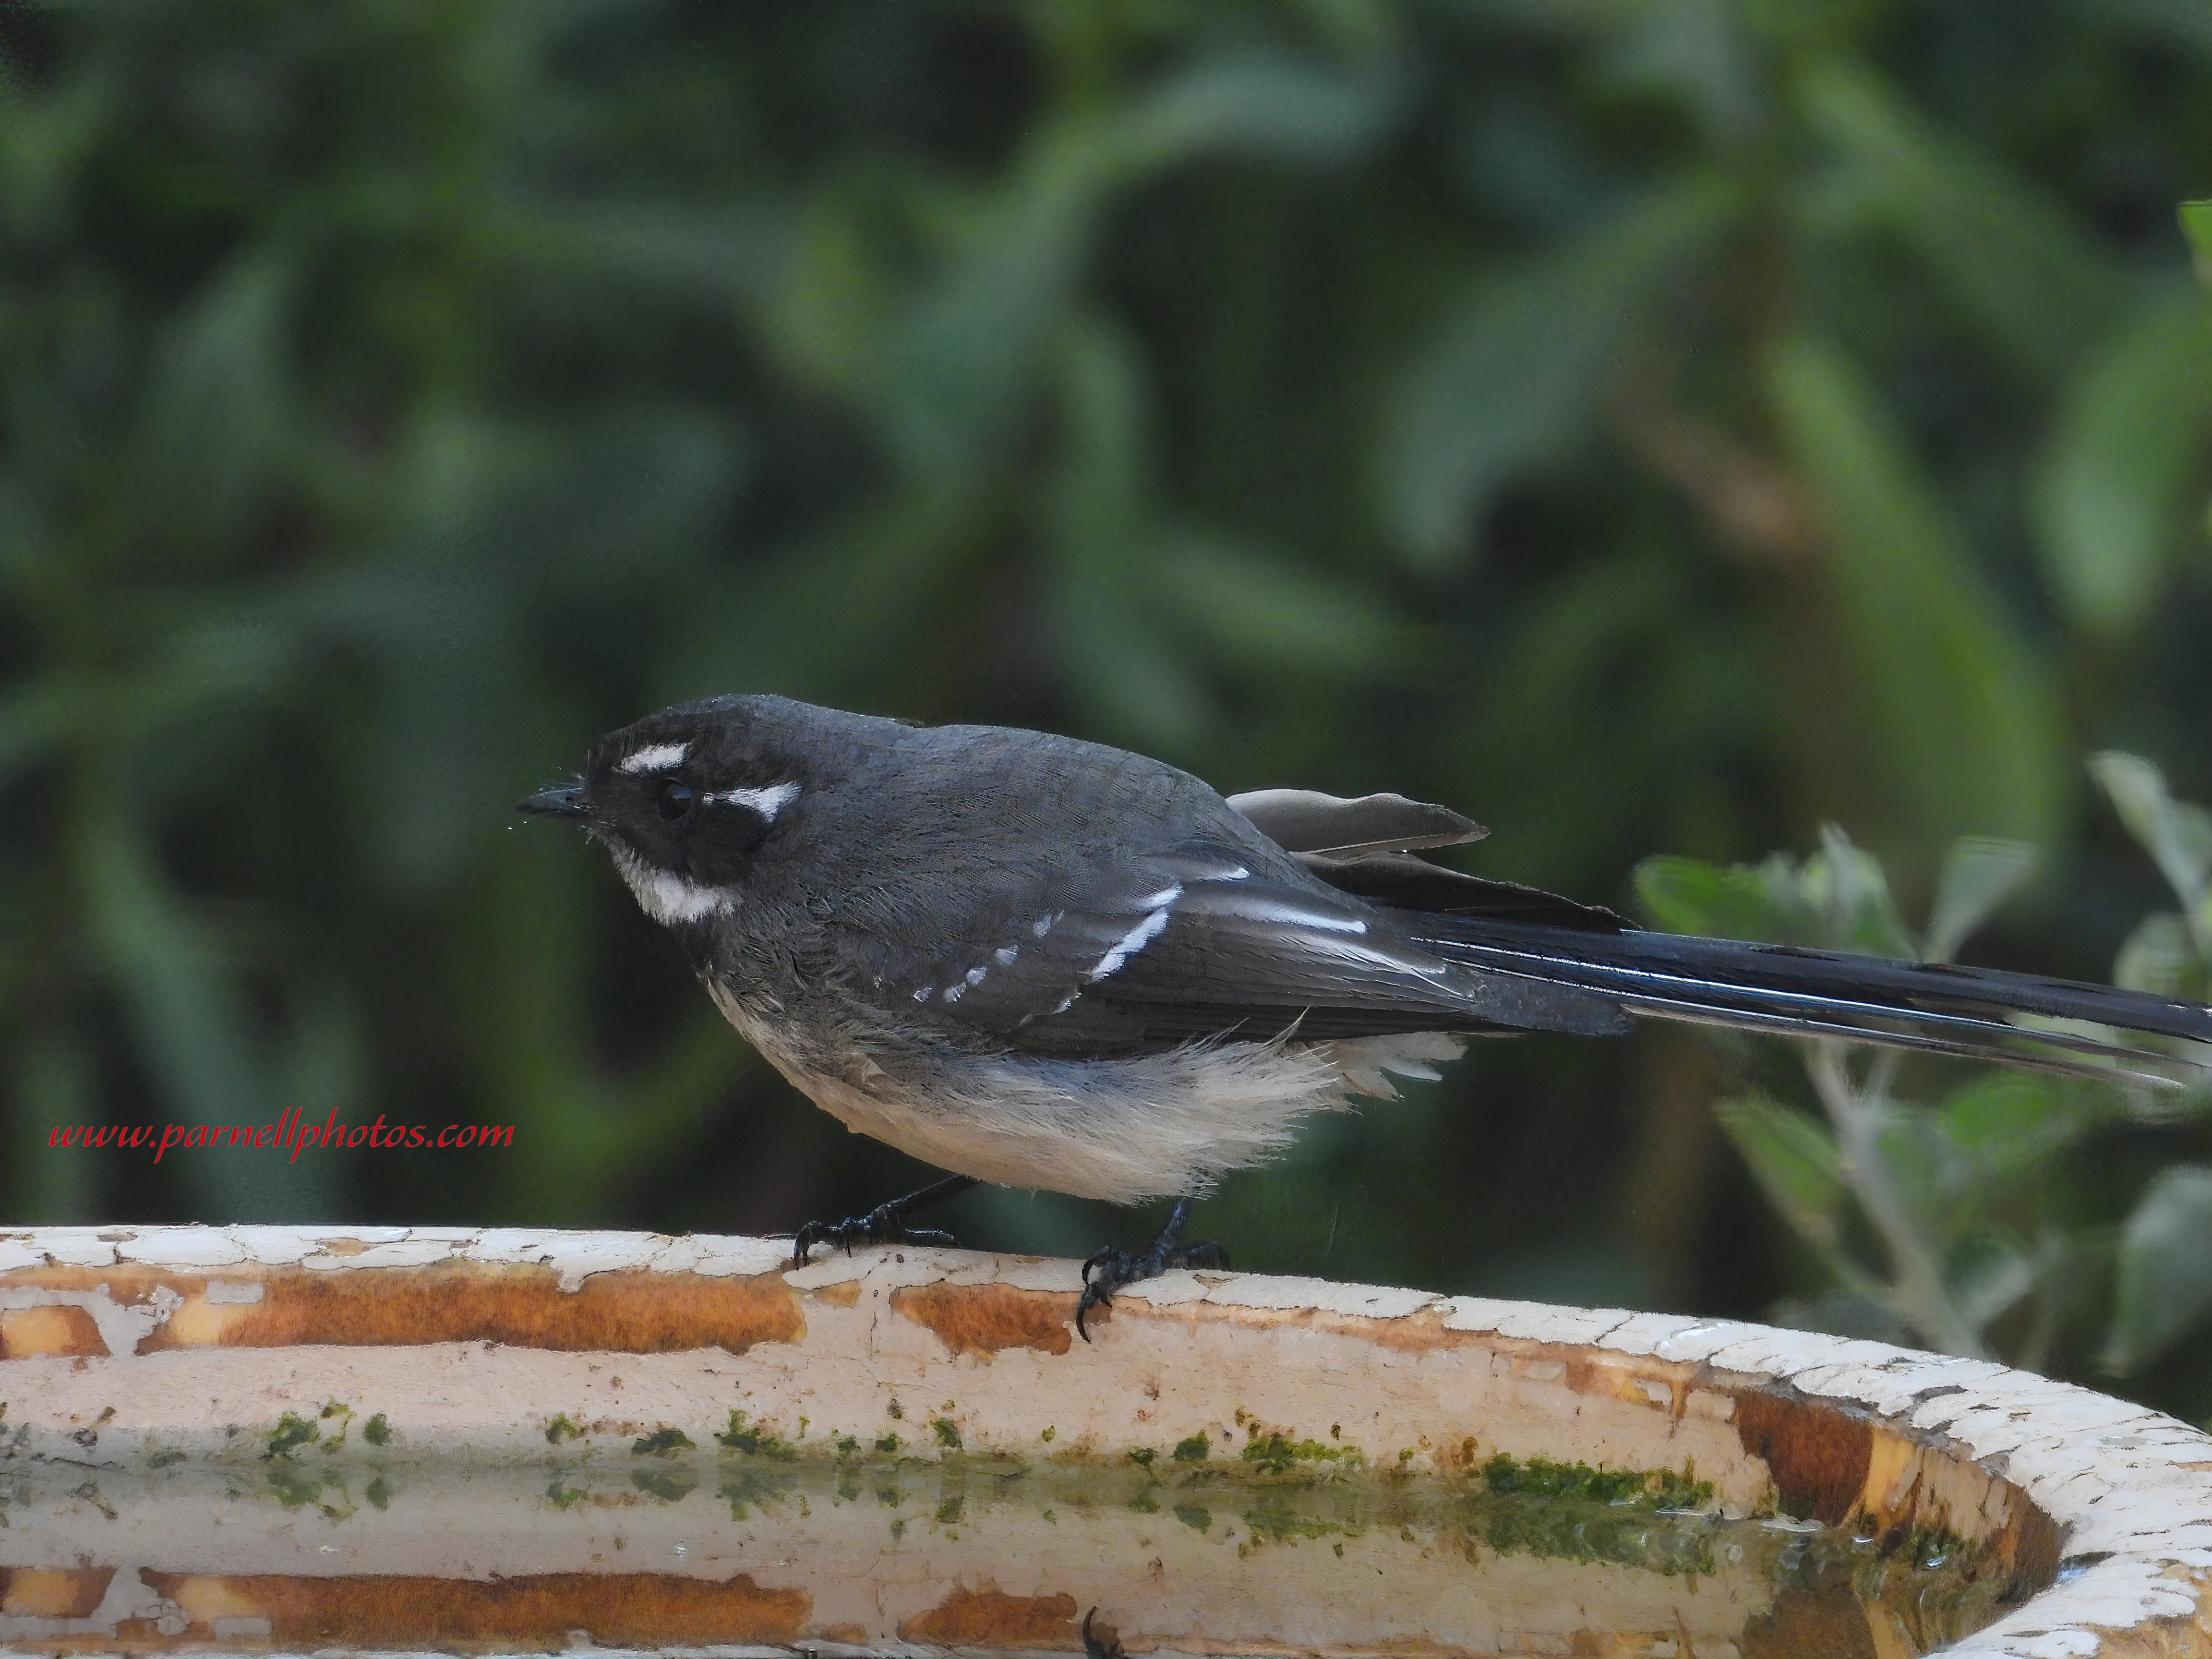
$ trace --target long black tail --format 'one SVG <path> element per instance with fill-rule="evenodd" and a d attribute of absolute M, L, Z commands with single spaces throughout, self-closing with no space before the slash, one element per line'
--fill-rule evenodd
<path fill-rule="evenodd" d="M 1420 916 L 1415 936 L 1438 954 L 1483 971 L 1598 991 L 1634 1014 L 1991 1060 L 2078 1074 L 2111 1076 L 2114 1066 L 2149 1081 L 2174 1085 L 2212 1079 L 2212 1046 L 2191 1058 L 2118 1043 L 2095 1034 L 2021 1026 L 2005 1018 L 2013 1012 L 2212 1044 L 2212 1006 L 2112 988 L 2002 971 L 1636 930 L 1601 931 L 1431 913 Z"/>

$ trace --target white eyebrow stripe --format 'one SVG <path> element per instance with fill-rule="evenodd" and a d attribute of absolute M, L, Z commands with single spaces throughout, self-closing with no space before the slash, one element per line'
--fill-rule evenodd
<path fill-rule="evenodd" d="M 1118 970 L 1131 955 L 1142 949 L 1166 927 L 1175 901 L 1182 895 L 1181 885 L 1173 885 L 1140 902 L 1157 905 L 1133 927 L 1092 968 L 1085 977 L 1091 981 L 1100 981 Z"/>
<path fill-rule="evenodd" d="M 801 786 L 794 781 L 787 781 L 774 786 L 749 788 L 738 788 L 705 794 L 703 799 L 709 803 L 739 805 L 757 812 L 765 820 L 773 821 L 779 812 L 801 794 Z"/>
<path fill-rule="evenodd" d="M 690 744 L 687 742 L 654 744 L 635 751 L 617 763 L 617 771 L 628 775 L 672 769 L 681 765 L 688 756 Z"/>

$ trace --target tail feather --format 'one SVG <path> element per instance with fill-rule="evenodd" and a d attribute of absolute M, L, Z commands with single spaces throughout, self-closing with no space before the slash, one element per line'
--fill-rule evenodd
<path fill-rule="evenodd" d="M 1895 1048 L 2006 1061 L 2076 1074 L 2108 1075 L 2115 1064 L 2148 1080 L 2179 1086 L 2174 1073 L 2212 1074 L 2205 1059 L 2186 1059 L 2075 1030 L 2021 1027 L 2007 1017 L 2017 1013 L 2212 1044 L 2212 1006 L 2112 988 L 1995 970 L 1638 931 L 1592 933 L 1431 913 L 1412 929 L 1422 945 L 1471 969 L 1597 991 L 1615 998 L 1631 1013 L 1788 1034 L 1827 1036 Z M 2043 1052 L 2022 1051 L 2008 1044 L 2035 1043 Z"/>

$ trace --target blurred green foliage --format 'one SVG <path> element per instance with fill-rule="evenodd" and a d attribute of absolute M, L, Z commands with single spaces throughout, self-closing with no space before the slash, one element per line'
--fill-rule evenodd
<path fill-rule="evenodd" d="M 1784 1322 L 1904 1341 L 1977 1358 L 1999 1357 L 2036 1370 L 2097 1351 L 2105 1370 L 2134 1373 L 2169 1349 L 2212 1310 L 2212 1167 L 2186 1163 L 2158 1169 L 2117 1234 L 2107 1218 L 2084 1212 L 2082 1185 L 2069 1164 L 2109 1131 L 2192 1129 L 2212 1111 L 2212 1081 L 2199 1069 L 2185 1089 L 2156 1087 L 2160 1053 L 2205 1063 L 2212 1048 L 2021 1017 L 2023 1031 L 2068 1030 L 2136 1050 L 2130 1071 L 2087 1077 L 1995 1066 L 1948 1086 L 1939 1100 L 1914 1100 L 1898 1087 L 1905 1055 L 1819 1038 L 1801 1043 L 1817 1117 L 1759 1089 L 1720 1101 L 1717 1116 L 1769 1201 L 1824 1267 L 1831 1285 L 1820 1297 L 1784 1303 Z M 1831 827 L 1821 852 L 1802 863 L 1777 854 L 1756 867 L 1721 868 L 1677 857 L 1648 860 L 1638 872 L 1644 909 L 1674 931 L 1945 963 L 2034 870 L 2033 852 L 2020 843 L 1973 837 L 1955 843 L 1943 864 L 1925 936 L 1916 939 L 1900 921 L 1881 866 Z M 2212 968 L 2212 812 L 2172 799 L 2156 768 L 2138 757 L 2106 752 L 2092 769 L 2129 830 L 2164 873 L 2182 908 L 2147 916 L 2121 950 L 2114 981 L 2155 995 L 2205 1000 Z"/>
<path fill-rule="evenodd" d="M 1036 723 L 1151 750 L 1232 789 L 1289 782 L 1447 799 L 1497 826 L 1480 867 L 1607 901 L 1652 850 L 1741 861 L 1844 823 L 1918 908 L 1960 835 L 2034 842 L 2045 873 L 1984 959 L 2096 978 L 2162 890 L 2115 826 L 2087 813 L 2079 756 L 2108 745 L 2155 757 L 2185 798 L 2212 795 L 2212 593 L 2203 535 L 2212 336 L 2174 214 L 2212 147 L 2212 21 L 2195 0 L 843 0 L 735 7 L 650 0 L 75 0 L 0 11 L 0 1213 L 16 1219 L 350 1219 L 771 1230 L 902 1191 L 919 1173 L 797 1101 L 723 1026 L 593 852 L 508 810 L 607 728 L 681 696 L 756 688 L 910 715 Z M 1824 1280 L 1723 1148 L 1707 1103 L 1790 1074 L 1789 1054 L 1653 1032 L 1620 1044 L 1494 1044 L 1401 1105 L 1316 1124 L 1288 1164 L 1229 1182 L 1205 1216 L 1244 1266 L 1747 1315 Z M 355 1120 L 515 1121 L 512 1151 L 64 1155 L 45 1144 L 59 1122 L 270 1120 L 286 1104 Z M 2163 1164 L 2209 1153 L 2114 1122 L 2051 1171 L 2085 1227 L 2119 1228 Z M 1145 1223 L 1049 1197 L 979 1193 L 950 1218 L 978 1242 L 1080 1251 Z M 2178 1410 L 2212 1412 L 2208 1350 L 2180 1341 L 2130 1384 Z"/>

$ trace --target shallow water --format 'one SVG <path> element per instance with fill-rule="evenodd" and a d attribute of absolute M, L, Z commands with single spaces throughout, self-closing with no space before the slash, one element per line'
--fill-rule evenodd
<path fill-rule="evenodd" d="M 1087 1611 L 1099 1650 L 1454 1656 L 1568 1653 L 1691 1659 L 1921 1655 L 1978 1626 L 2027 1590 L 1943 1538 L 1891 1540 L 1888 1551 L 1808 1524 L 1654 1509 L 1651 1499 L 1493 1490 L 1486 1479 L 1261 1479 L 1204 1467 L 1061 1466 L 971 1456 L 940 1463 L 791 1459 L 684 1452 L 532 1468 L 353 1463 L 309 1455 L 221 1468 L 182 1464 L 147 1475 L 0 1462 L 0 1641 L 27 1652 L 224 1650 L 665 1649 L 744 1644 L 808 1650 L 1081 1650 Z"/>

